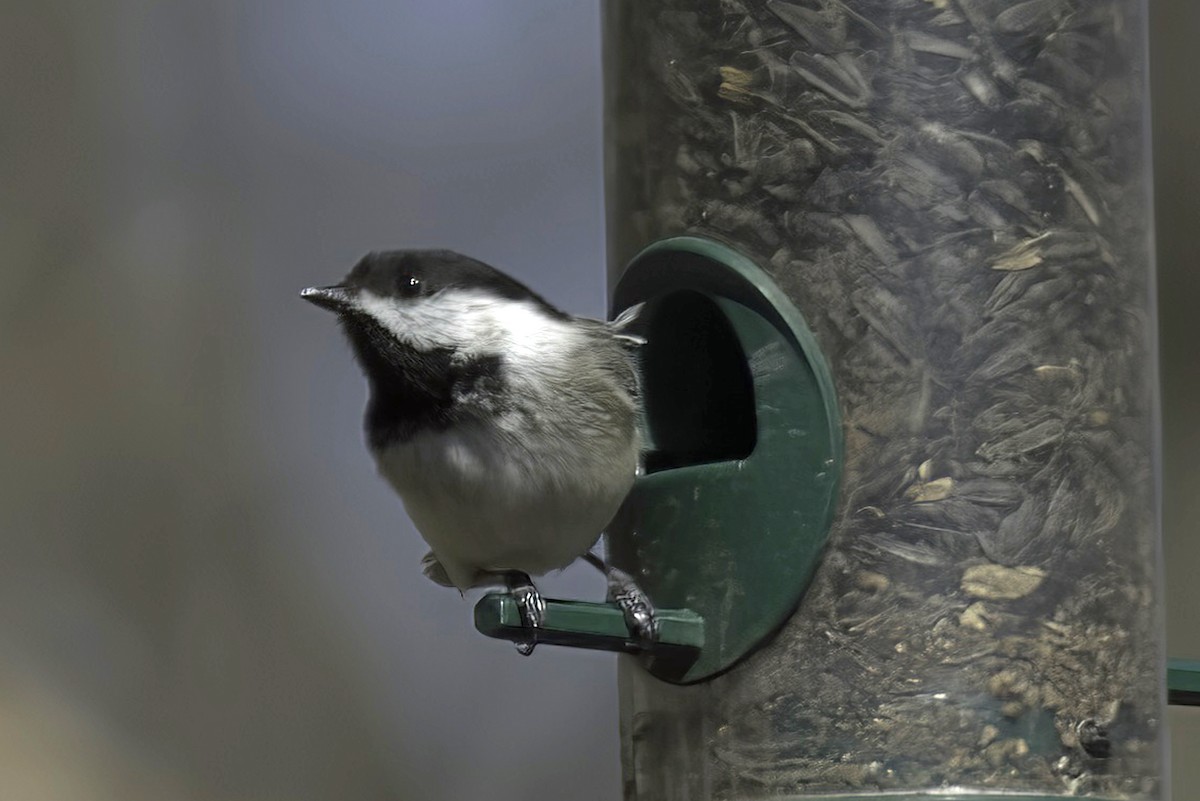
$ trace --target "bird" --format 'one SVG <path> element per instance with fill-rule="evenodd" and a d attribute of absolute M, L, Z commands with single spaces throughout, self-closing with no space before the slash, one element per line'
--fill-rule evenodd
<path fill-rule="evenodd" d="M 423 573 L 436 583 L 463 591 L 492 584 L 506 585 L 516 601 L 526 636 L 516 644 L 522 655 L 532 653 L 545 613 L 545 602 L 531 579 L 565 567 L 581 557 L 606 574 L 610 599 L 619 605 L 636 640 L 651 645 L 659 633 L 652 603 L 628 574 L 607 564 L 591 550 L 631 489 L 641 468 L 640 385 L 636 351 L 645 341 L 631 330 L 643 307 L 632 307 L 610 322 L 569 315 L 496 267 L 448 249 L 374 251 L 361 258 L 338 285 L 304 288 L 300 297 L 334 313 L 366 378 L 369 394 L 364 417 L 365 440 L 379 472 L 400 498 L 408 515 L 431 549 L 422 562 Z"/>

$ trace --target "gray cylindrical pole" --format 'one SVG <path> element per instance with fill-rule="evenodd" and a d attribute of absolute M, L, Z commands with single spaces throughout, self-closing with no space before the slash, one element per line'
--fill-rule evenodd
<path fill-rule="evenodd" d="M 832 367 L 845 423 L 846 464 L 831 544 L 800 608 L 770 644 L 723 676 L 688 688 L 664 684 L 628 660 L 620 669 L 625 796 L 640 799 L 731 799 L 960 789 L 967 796 L 1018 792 L 1047 797 L 1162 798 L 1162 704 L 1155 457 L 1156 407 L 1145 87 L 1144 4 L 1133 0 L 705 0 L 610 2 L 605 12 L 611 277 L 652 241 L 684 233 L 720 239 L 758 262 L 803 311 Z"/>

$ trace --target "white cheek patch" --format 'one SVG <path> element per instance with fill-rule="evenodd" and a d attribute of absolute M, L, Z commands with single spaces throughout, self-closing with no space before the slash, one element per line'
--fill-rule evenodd
<path fill-rule="evenodd" d="M 372 317 L 400 341 L 420 350 L 451 349 L 465 357 L 474 354 L 498 354 L 515 365 L 567 357 L 577 334 L 570 324 L 547 314 L 532 301 L 506 299 L 471 290 L 444 290 L 430 296 L 408 300 L 383 297 L 367 291 L 360 292 L 357 302 L 359 309 Z"/>
<path fill-rule="evenodd" d="M 421 350 L 457 347 L 469 333 L 461 311 L 463 304 L 459 301 L 450 302 L 445 293 L 422 299 L 404 300 L 380 296 L 363 289 L 356 300 L 358 308 L 378 322 L 399 341 Z"/>

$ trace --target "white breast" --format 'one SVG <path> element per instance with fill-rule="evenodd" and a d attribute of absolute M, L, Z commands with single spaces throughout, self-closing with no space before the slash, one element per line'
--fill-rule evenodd
<path fill-rule="evenodd" d="M 362 306 L 401 339 L 420 349 L 451 348 L 464 359 L 479 354 L 501 356 L 505 398 L 486 413 L 442 431 L 425 431 L 374 453 L 381 472 L 403 498 L 408 513 L 456 585 L 465 589 L 476 571 L 519 570 L 536 576 L 567 565 L 594 544 L 630 489 L 636 471 L 638 450 L 633 401 L 600 355 L 618 344 L 597 338 L 596 329 L 548 313 L 532 301 L 497 298 L 471 289 L 442 292 L 415 304 L 397 304 L 366 294 Z M 491 416 L 495 408 L 506 409 L 499 417 Z"/>
<path fill-rule="evenodd" d="M 406 510 L 457 586 L 465 589 L 476 571 L 518 570 L 535 576 L 566 566 L 594 544 L 631 487 L 636 463 L 636 445 L 629 442 L 626 452 L 616 454 L 588 453 L 585 446 L 564 448 L 554 455 L 532 453 L 492 427 L 471 422 L 443 432 L 427 432 L 376 453 L 379 470 L 403 498 Z"/>

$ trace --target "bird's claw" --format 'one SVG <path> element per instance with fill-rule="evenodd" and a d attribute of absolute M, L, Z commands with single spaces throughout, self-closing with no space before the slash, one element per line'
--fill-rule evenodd
<path fill-rule="evenodd" d="M 609 600 L 621 608 L 627 625 L 641 647 L 648 648 L 658 641 L 659 633 L 659 625 L 653 605 L 646 594 L 639 588 L 631 576 L 619 569 L 610 567 L 608 571 Z"/>
<path fill-rule="evenodd" d="M 526 575 L 521 574 L 509 580 L 509 590 L 517 606 L 523 628 L 527 630 L 528 637 L 515 643 L 519 653 L 525 657 L 532 654 L 537 643 L 537 629 L 543 627 L 545 616 L 546 604 L 541 594 Z"/>

